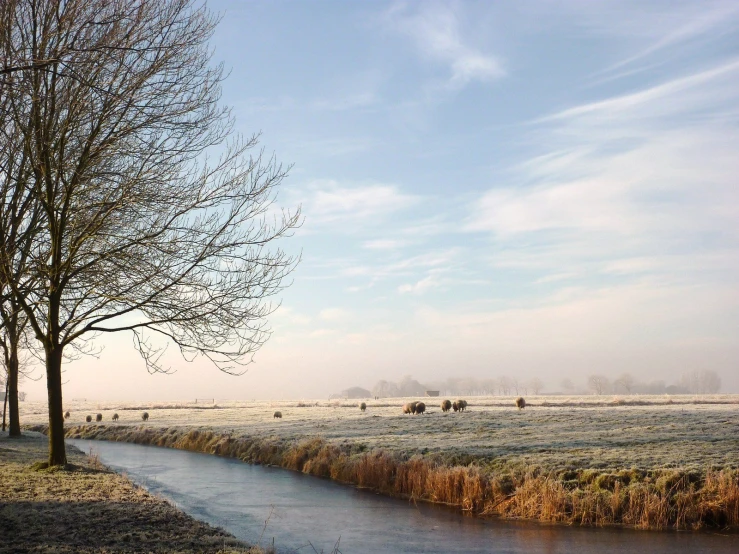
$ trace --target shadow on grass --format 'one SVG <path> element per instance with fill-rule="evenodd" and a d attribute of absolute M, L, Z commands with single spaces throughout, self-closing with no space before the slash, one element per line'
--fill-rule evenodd
<path fill-rule="evenodd" d="M 215 553 L 226 549 L 240 551 L 243 545 L 219 529 L 213 528 L 196 521 L 171 506 L 151 503 L 105 502 L 12 501 L 0 503 L 0 553 L 48 552 L 60 553 L 95 552 L 163 552 L 210 552 Z"/>
<path fill-rule="evenodd" d="M 88 467 L 70 463 L 63 466 L 49 466 L 48 461 L 39 461 L 34 463 L 30 467 L 30 469 L 37 472 L 48 473 L 57 473 L 62 472 L 75 473 L 96 474 L 100 473 L 109 474 L 115 473 L 101 464 L 100 467 Z"/>

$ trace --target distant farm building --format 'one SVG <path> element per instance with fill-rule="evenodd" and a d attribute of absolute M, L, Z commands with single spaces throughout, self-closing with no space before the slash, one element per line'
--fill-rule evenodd
<path fill-rule="evenodd" d="M 437 397 L 440 395 L 440 391 L 436 390 L 426 390 L 425 393 L 427 397 Z"/>

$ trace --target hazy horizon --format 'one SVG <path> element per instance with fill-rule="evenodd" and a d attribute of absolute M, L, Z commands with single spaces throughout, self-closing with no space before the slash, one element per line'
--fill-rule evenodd
<path fill-rule="evenodd" d="M 739 159 L 739 5 L 735 2 L 571 2 L 567 3 L 409 2 L 307 2 L 218 0 L 207 4 L 223 16 L 213 41 L 215 62 L 232 69 L 223 87 L 223 103 L 232 105 L 239 133 L 261 132 L 261 145 L 285 164 L 295 164 L 278 192 L 281 207 L 302 206 L 306 223 L 281 246 L 303 258 L 270 323 L 274 333 L 243 377 L 227 376 L 201 359 L 188 364 L 171 347 L 166 356 L 173 375 L 149 375 L 126 334 L 97 339 L 101 355 L 65 363 L 64 397 L 105 400 L 260 399 L 324 398 L 355 385 L 370 389 L 380 380 L 396 381 L 408 374 L 426 384 L 454 377 L 541 379 L 550 393 L 567 377 L 580 387 L 591 373 L 616 377 L 627 371 L 640 381 L 677 382 L 684 371 L 713 370 L 722 378 L 721 392 L 739 393 Z M 30 400 L 46 399 L 45 376 L 39 368 L 40 381 L 20 384 Z"/>

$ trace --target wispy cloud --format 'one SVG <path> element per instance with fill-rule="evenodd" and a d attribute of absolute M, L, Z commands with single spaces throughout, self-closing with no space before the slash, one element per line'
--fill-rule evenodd
<path fill-rule="evenodd" d="M 684 117 L 686 110 L 702 108 L 716 109 L 715 107 L 706 103 L 708 95 L 715 96 L 714 100 L 721 99 L 717 91 L 706 91 L 702 86 L 728 76 L 735 79 L 739 66 L 739 59 L 734 59 L 728 62 L 707 70 L 669 81 L 660 85 L 651 87 L 641 91 L 587 104 L 564 110 L 542 119 L 541 121 L 570 119 L 589 114 L 596 115 L 600 118 L 621 118 L 625 111 L 632 111 L 644 106 L 649 109 L 641 114 L 648 117 L 675 115 L 680 111 Z M 732 78 L 732 96 L 736 95 L 735 82 Z M 667 98 L 671 100 L 663 105 L 657 101 Z M 694 94 L 697 88 L 698 94 Z M 628 115 L 636 115 L 632 112 Z"/>
<path fill-rule="evenodd" d="M 376 239 L 365 241 L 362 245 L 363 247 L 370 250 L 398 250 L 412 244 L 411 241 L 398 239 Z"/>
<path fill-rule="evenodd" d="M 408 293 L 418 295 L 423 294 L 434 288 L 440 287 L 440 283 L 434 275 L 429 275 L 413 284 L 405 284 L 398 287 L 398 292 L 402 294 Z"/>
<path fill-rule="evenodd" d="M 669 3 L 660 7 L 642 5 L 639 14 L 641 32 L 648 43 L 635 52 L 602 70 L 601 74 L 610 74 L 621 73 L 627 75 L 642 68 L 633 68 L 637 62 L 646 62 L 646 67 L 651 67 L 666 50 L 675 51 L 678 47 L 703 38 L 715 38 L 725 32 L 733 32 L 733 27 L 739 17 L 739 5 L 735 2 L 718 1 L 698 3 L 687 2 L 681 5 Z M 624 10 L 619 6 L 615 11 L 622 14 L 629 13 L 632 17 L 622 19 L 623 33 L 634 33 L 634 10 Z M 611 29 L 620 27 L 611 20 Z"/>
<path fill-rule="evenodd" d="M 576 106 L 539 120 L 531 130 L 532 140 L 541 145 L 543 152 L 511 170 L 509 183 L 502 183 L 483 194 L 475 204 L 466 225 L 466 230 L 491 232 L 497 243 L 507 249 L 495 256 L 494 264 L 513 264 L 518 267 L 550 267 L 552 274 L 562 273 L 562 267 L 579 274 L 641 275 L 686 276 L 683 266 L 697 283 L 710 277 L 698 275 L 696 260 L 710 253 L 713 265 L 722 264 L 725 271 L 736 272 L 735 252 L 739 249 L 739 189 L 736 185 L 739 163 L 734 146 L 739 140 L 739 118 L 734 107 L 739 100 L 739 61 L 731 60 L 717 66 L 634 92 Z"/>
<path fill-rule="evenodd" d="M 302 198 L 303 211 L 308 225 L 321 224 L 345 221 L 349 219 L 355 221 L 387 216 L 415 205 L 420 201 L 420 197 L 401 192 L 397 186 L 386 184 L 375 184 L 343 185 L 336 181 L 313 181 L 305 191 L 299 194 Z"/>
<path fill-rule="evenodd" d="M 304 314 L 297 312 L 293 309 L 287 306 L 281 305 L 276 311 L 273 316 L 273 319 L 278 327 L 279 325 L 302 326 L 311 323 L 312 318 Z"/>
<path fill-rule="evenodd" d="M 327 308 L 319 311 L 319 319 L 327 321 L 337 321 L 345 319 L 349 316 L 349 312 L 342 308 Z"/>
<path fill-rule="evenodd" d="M 435 62 L 444 64 L 449 67 L 450 75 L 446 84 L 453 88 L 462 88 L 472 81 L 491 81 L 506 75 L 502 64 L 496 56 L 485 53 L 468 42 L 453 5 L 430 3 L 420 3 L 409 5 L 403 3 L 394 5 L 386 14 L 385 21 L 389 27 L 410 37 L 415 43 L 421 55 Z"/>

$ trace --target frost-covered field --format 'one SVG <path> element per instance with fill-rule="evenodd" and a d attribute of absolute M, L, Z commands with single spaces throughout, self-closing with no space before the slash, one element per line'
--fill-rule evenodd
<path fill-rule="evenodd" d="M 70 425 L 84 424 L 86 415 L 103 414 L 103 425 L 144 425 L 157 428 L 190 427 L 237 435 L 291 439 L 319 437 L 336 444 L 350 444 L 362 449 L 381 449 L 409 454 L 420 453 L 437 457 L 445 462 L 465 465 L 474 459 L 483 465 L 495 466 L 520 463 L 556 469 L 596 468 L 602 470 L 627 468 L 648 469 L 675 467 L 702 470 L 712 467 L 739 467 L 739 395 L 694 396 L 585 396 L 575 397 L 553 396 L 530 397 L 525 411 L 516 410 L 511 397 L 468 397 L 469 407 L 466 413 L 443 413 L 438 406 L 442 398 L 423 399 L 428 406 L 427 414 L 419 416 L 402 415 L 401 406 L 412 399 L 385 399 L 367 402 L 367 412 L 360 412 L 357 401 L 216 402 L 216 406 L 191 402 L 153 403 L 135 403 L 75 401 L 66 402 Z M 48 420 L 45 403 L 21 403 L 23 424 L 44 423 Z M 147 424 L 140 421 L 143 410 L 151 415 Z M 282 411 L 283 419 L 272 419 L 275 410 Z M 110 420 L 114 412 L 120 414 L 118 424 Z"/>

